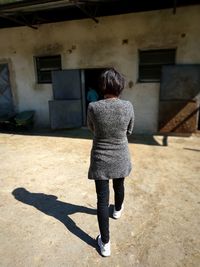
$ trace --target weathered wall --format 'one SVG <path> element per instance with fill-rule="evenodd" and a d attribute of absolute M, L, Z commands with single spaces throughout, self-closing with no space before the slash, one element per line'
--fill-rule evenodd
<path fill-rule="evenodd" d="M 173 15 L 172 10 L 166 10 L 114 16 L 99 18 L 99 24 L 94 23 L 92 20 L 81 20 L 42 25 L 36 30 L 26 27 L 13 28 L 0 30 L 0 62 L 8 60 L 10 63 L 16 109 L 20 111 L 27 109 L 32 109 L 36 110 L 36 117 L 37 125 L 47 126 L 49 122 L 48 100 L 52 100 L 52 90 L 51 85 L 45 84 L 37 84 L 36 79 L 34 61 L 34 56 L 39 56 L 61 54 L 62 58 L 62 69 L 106 67 L 111 66 L 117 67 L 120 71 L 124 73 L 127 79 L 127 85 L 123 95 L 123 99 L 129 99 L 135 106 L 136 119 L 135 132 L 156 132 L 158 121 L 159 83 L 138 83 L 138 49 L 146 49 L 177 48 L 176 63 L 200 63 L 200 6 L 193 6 L 188 7 L 178 8 L 176 15 Z M 127 42 L 123 42 L 127 38 Z"/>

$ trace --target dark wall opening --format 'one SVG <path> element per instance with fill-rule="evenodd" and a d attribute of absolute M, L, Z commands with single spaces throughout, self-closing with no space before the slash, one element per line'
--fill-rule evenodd
<path fill-rule="evenodd" d="M 88 97 L 88 93 L 90 89 L 90 88 L 96 91 L 97 97 L 98 95 L 98 100 L 104 99 L 100 89 L 99 83 L 99 79 L 101 74 L 105 69 L 101 68 L 97 68 L 95 69 L 86 69 L 84 70 L 85 76 L 85 95 L 86 111 L 88 106 L 91 101 L 89 101 L 87 95 Z"/>

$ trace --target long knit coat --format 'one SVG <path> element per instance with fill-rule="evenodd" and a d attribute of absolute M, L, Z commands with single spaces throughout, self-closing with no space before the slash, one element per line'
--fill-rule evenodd
<path fill-rule="evenodd" d="M 131 134 L 133 129 L 134 123 L 134 112 L 132 104 L 128 101 L 122 100 L 118 98 L 110 98 L 90 103 L 88 107 L 87 118 L 87 124 L 89 129 L 93 132 L 94 136 L 93 141 L 93 145 L 91 151 L 90 165 L 88 173 L 88 178 L 96 180 L 105 180 L 124 177 L 128 176 L 130 172 L 132 167 L 128 145 L 127 135 Z"/>

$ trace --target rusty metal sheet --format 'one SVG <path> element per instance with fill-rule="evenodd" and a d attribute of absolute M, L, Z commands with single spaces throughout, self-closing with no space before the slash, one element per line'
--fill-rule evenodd
<path fill-rule="evenodd" d="M 196 101 L 160 101 L 159 114 L 159 131 L 162 133 L 176 132 L 177 133 L 192 133 L 196 131 L 197 127 L 198 105 Z"/>

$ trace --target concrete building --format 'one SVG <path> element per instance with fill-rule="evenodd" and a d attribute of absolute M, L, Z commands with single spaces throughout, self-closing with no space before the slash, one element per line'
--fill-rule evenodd
<path fill-rule="evenodd" d="M 96 23 L 90 18 L 41 24 L 36 29 L 26 26 L 6 28 L 0 28 L 0 65 L 8 64 L 14 111 L 35 110 L 35 127 L 50 127 L 50 110 L 49 101 L 54 99 L 51 81 L 45 82 L 45 71 L 49 71 L 47 65 L 45 69 L 41 69 L 46 59 L 53 64 L 52 69 L 73 70 L 80 70 L 81 88 L 81 100 L 82 125 L 85 125 L 86 107 L 85 94 L 87 93 L 86 84 L 90 84 L 90 76 L 94 78 L 98 71 L 108 67 L 115 67 L 125 75 L 127 82 L 122 98 L 131 101 L 135 108 L 136 118 L 135 133 L 154 133 L 159 131 L 159 113 L 160 81 L 159 77 L 150 78 L 156 73 L 151 69 L 150 76 L 146 75 L 147 68 L 143 68 L 143 56 L 152 57 L 151 52 L 160 53 L 164 52 L 164 59 L 172 57 L 170 64 L 200 64 L 200 5 L 178 7 L 175 15 L 172 8 L 125 14 L 98 17 L 99 23 Z M 198 113 L 195 119 L 196 130 L 198 127 Z M 197 106 L 199 101 L 197 96 Z"/>

